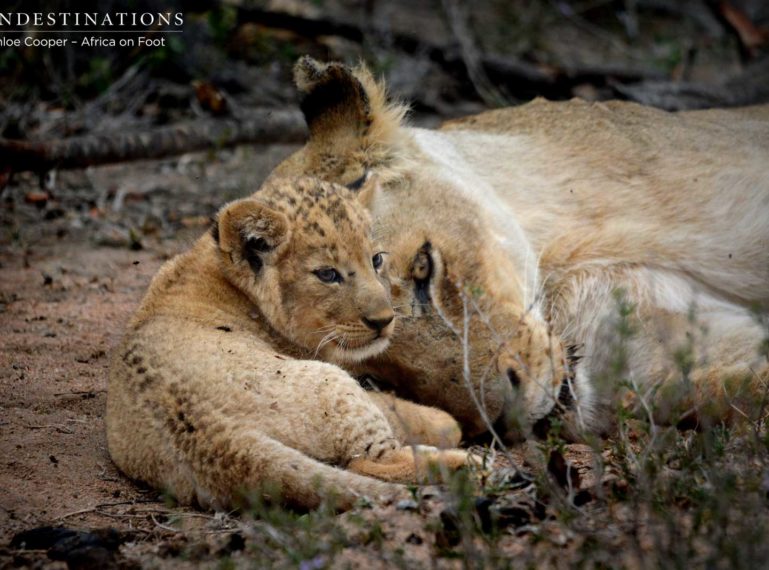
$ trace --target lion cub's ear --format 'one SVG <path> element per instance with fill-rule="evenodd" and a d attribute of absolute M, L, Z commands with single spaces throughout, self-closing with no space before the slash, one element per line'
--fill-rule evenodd
<path fill-rule="evenodd" d="M 294 79 L 298 89 L 305 94 L 301 106 L 310 131 L 310 139 L 316 141 L 345 135 L 355 137 L 363 135 L 372 122 L 370 102 L 364 86 L 348 67 L 338 63 L 323 64 L 308 56 L 304 56 L 297 61 L 294 68 Z"/>
<path fill-rule="evenodd" d="M 247 198 L 230 203 L 222 208 L 218 214 L 215 238 L 218 233 L 218 244 L 221 252 L 229 253 L 234 262 L 240 258 L 247 261 L 255 272 L 259 272 L 263 265 L 266 257 L 277 248 L 289 240 L 289 224 L 285 215 L 254 199 Z"/>

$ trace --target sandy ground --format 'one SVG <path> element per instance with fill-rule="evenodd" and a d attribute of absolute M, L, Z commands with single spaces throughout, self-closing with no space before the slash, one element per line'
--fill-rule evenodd
<path fill-rule="evenodd" d="M 107 526 L 111 521 L 91 511 L 98 505 L 152 498 L 120 475 L 108 457 L 103 420 L 106 400 L 107 376 L 110 352 L 148 282 L 163 260 L 155 253 L 115 250 L 110 248 L 84 249 L 78 244 L 66 243 L 35 251 L 26 258 L 2 253 L 2 281 L 0 295 L 6 304 L 0 318 L 3 340 L 0 349 L 0 390 L 2 394 L 0 424 L 0 542 L 8 542 L 12 533 L 30 527 L 59 522 L 89 526 Z"/>

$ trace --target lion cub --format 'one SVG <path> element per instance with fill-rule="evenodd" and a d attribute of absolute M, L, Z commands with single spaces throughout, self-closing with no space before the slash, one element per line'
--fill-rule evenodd
<path fill-rule="evenodd" d="M 456 469 L 469 460 L 465 451 L 403 446 L 407 442 L 456 447 L 461 433 L 455 421 L 444 412 L 363 390 L 353 378 L 335 365 L 314 360 L 357 361 L 385 351 L 396 322 L 382 270 L 385 258 L 371 245 L 369 216 L 347 188 L 310 178 L 274 181 L 249 198 L 227 204 L 219 213 L 214 228 L 185 253 L 166 263 L 155 277 L 111 365 L 107 410 L 108 447 L 114 461 L 127 475 L 173 494 L 181 503 L 228 509 L 252 492 L 278 489 L 283 500 L 306 508 L 317 505 L 326 491 L 333 491 L 342 507 L 350 506 L 358 495 L 391 496 L 402 488 L 394 483 L 416 482 L 425 476 L 428 462 Z"/>

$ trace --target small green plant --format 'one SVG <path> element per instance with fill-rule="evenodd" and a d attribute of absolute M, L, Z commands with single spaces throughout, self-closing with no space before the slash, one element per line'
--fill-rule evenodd
<path fill-rule="evenodd" d="M 110 86 L 114 79 L 112 72 L 112 63 L 107 57 L 94 57 L 89 60 L 89 66 L 87 71 L 78 78 L 77 84 L 80 89 L 97 93 L 103 92 Z"/>
<path fill-rule="evenodd" d="M 166 42 L 164 46 L 151 49 L 145 56 L 148 67 L 160 73 L 169 66 L 175 65 L 175 63 L 180 57 L 184 57 L 186 47 L 184 42 L 180 37 L 170 34 L 166 38 Z"/>
<path fill-rule="evenodd" d="M 237 9 L 233 6 L 224 5 L 208 11 L 208 25 L 214 40 L 220 46 L 226 46 L 237 23 Z"/>

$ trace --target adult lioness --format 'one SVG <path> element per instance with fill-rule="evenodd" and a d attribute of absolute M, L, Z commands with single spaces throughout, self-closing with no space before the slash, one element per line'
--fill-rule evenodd
<path fill-rule="evenodd" d="M 370 477 L 396 482 L 413 482 L 424 475 L 425 460 L 455 468 L 465 463 L 465 451 L 403 448 L 403 442 L 457 445 L 460 433 L 455 421 L 444 412 L 366 392 L 341 368 L 308 358 L 323 357 L 339 361 L 353 361 L 376 354 L 387 346 L 393 329 L 393 310 L 380 271 L 385 261 L 370 243 L 368 215 L 345 188 L 307 178 L 296 180 L 276 180 L 252 198 L 234 202 L 221 209 L 213 232 L 201 237 L 192 249 L 165 264 L 153 281 L 112 362 L 107 407 L 107 433 L 110 454 L 117 465 L 130 476 L 171 492 L 180 502 L 230 509 L 242 494 L 267 489 L 280 492 L 283 500 L 306 507 L 316 506 L 325 491 L 334 490 L 342 507 L 349 506 L 357 495 L 393 495 L 400 487 Z"/>
<path fill-rule="evenodd" d="M 499 431 L 515 434 L 565 406 L 567 424 L 595 428 L 601 424 L 597 407 L 606 397 L 595 389 L 603 378 L 624 378 L 637 385 L 645 405 L 659 387 L 693 386 L 696 403 L 716 399 L 723 405 L 717 412 L 727 414 L 737 381 L 750 377 L 754 390 L 767 375 L 767 361 L 758 351 L 764 332 L 751 315 L 750 307 L 769 303 L 769 107 L 671 114 L 629 103 L 535 102 L 451 122 L 436 132 L 404 126 L 404 107 L 386 102 L 384 90 L 367 71 L 302 58 L 294 70 L 311 136 L 306 146 L 275 169 L 275 175 L 306 173 L 347 184 L 375 173 L 383 187 L 367 201 L 389 259 L 393 299 L 403 318 L 387 352 L 367 360 L 358 369 L 390 382 L 409 397 L 449 410 L 472 436 L 495 425 Z M 656 398 L 658 416 L 671 416 L 662 406 L 672 393 Z M 569 361 L 574 352 L 581 360 L 575 369 Z"/>

